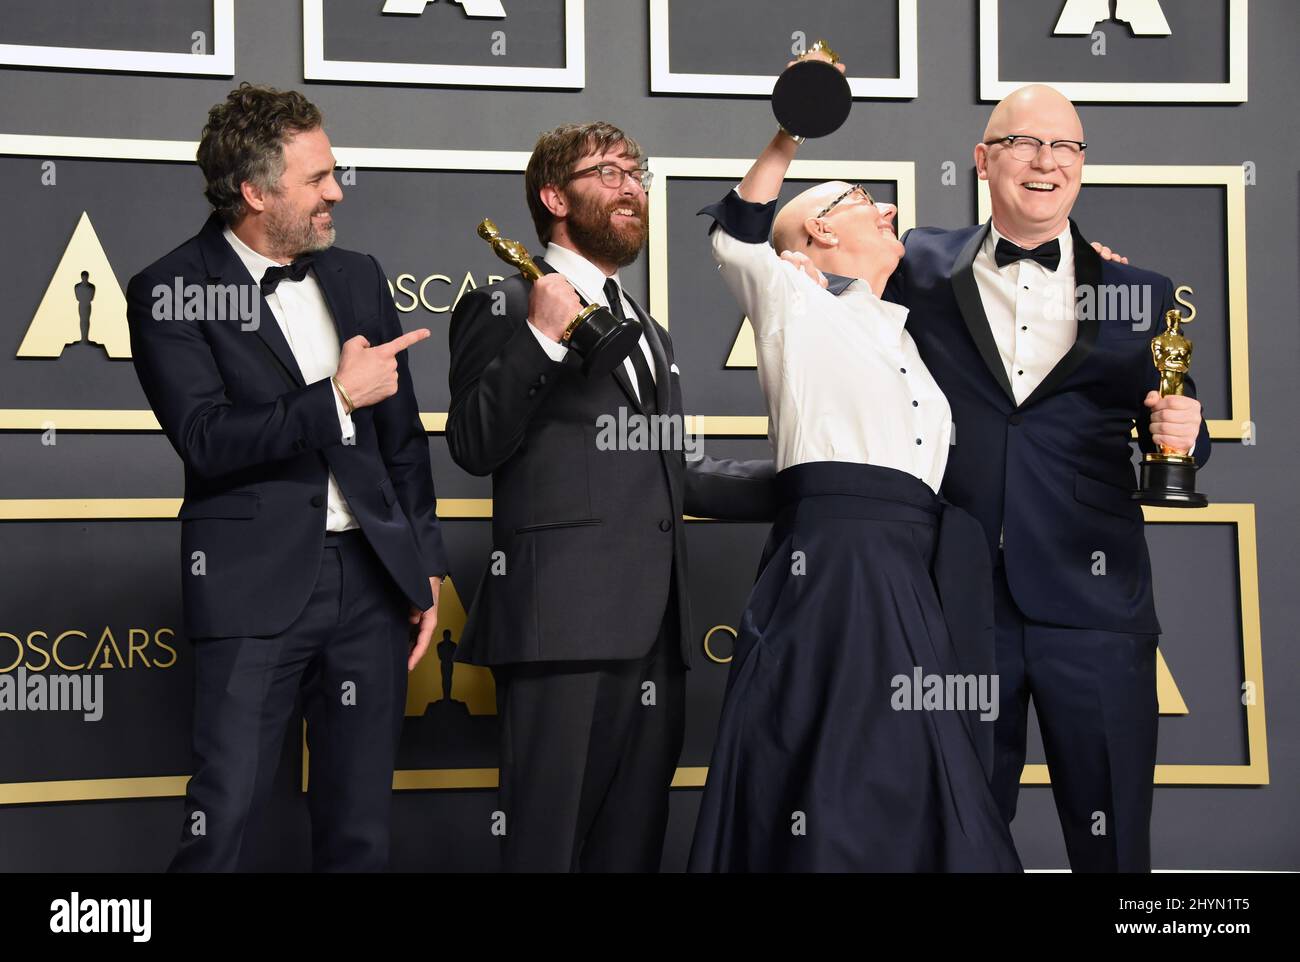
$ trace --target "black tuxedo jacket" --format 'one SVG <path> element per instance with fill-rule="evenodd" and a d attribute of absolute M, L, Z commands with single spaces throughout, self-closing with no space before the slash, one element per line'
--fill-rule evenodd
<path fill-rule="evenodd" d="M 1149 343 L 1164 328 L 1164 313 L 1174 306 L 1172 283 L 1162 275 L 1101 259 L 1072 222 L 1076 288 L 1104 294 L 1107 289 L 1145 289 L 1153 312 L 1149 325 L 1135 329 L 1132 317 L 1105 317 L 1106 297 L 1097 297 L 1092 311 L 1082 313 L 1075 343 L 1032 394 L 1017 405 L 984 310 L 972 266 L 990 225 L 955 230 L 913 229 L 903 237 L 907 252 L 887 287 L 886 297 L 910 308 L 907 326 L 923 359 L 950 402 L 955 433 L 942 488 L 943 495 L 981 520 L 992 555 L 997 553 L 999 534 L 1005 528 L 1004 562 L 1008 583 L 1018 607 L 1031 619 L 1063 626 L 1158 634 L 1142 509 L 1130 496 L 1137 484 L 1129 436 L 1136 422 L 1140 450 L 1153 451 L 1145 394 L 1159 386 Z M 1203 420 L 1194 453 L 1198 466 L 1210 457 L 1209 435 Z M 1195 384 L 1188 378 L 1187 394 L 1195 397 Z"/>
<path fill-rule="evenodd" d="M 186 630 L 190 636 L 267 636 L 287 628 L 303 610 L 315 584 L 323 548 L 328 473 L 332 471 L 362 531 L 403 595 L 422 610 L 432 606 L 429 577 L 447 573 L 428 450 L 404 353 L 398 355 L 399 390 L 392 398 L 354 412 L 355 443 L 344 445 L 329 378 L 307 385 L 273 313 L 223 233 L 222 221 L 213 214 L 199 234 L 133 277 L 128 288 L 128 314 L 134 363 L 140 383 L 166 435 L 184 463 L 185 497 L 182 509 L 182 578 Z M 372 256 L 333 248 L 316 255 L 313 268 L 336 325 L 340 343 L 360 333 L 377 345 L 403 333 L 382 269 Z M 155 319 L 155 305 L 177 285 L 251 285 L 261 307 L 255 331 L 239 319 Z"/>
<path fill-rule="evenodd" d="M 678 642 L 687 665 L 691 663 L 684 514 L 746 520 L 769 520 L 776 512 L 772 462 L 687 461 L 682 450 L 603 450 L 601 418 L 645 415 L 622 364 L 611 375 L 592 381 L 582 377 L 572 351 L 563 363 L 551 360 L 526 323 L 530 285 L 520 274 L 464 295 L 451 320 L 450 410 L 446 433 L 452 457 L 468 473 L 493 476 L 493 545 L 497 552 L 480 582 L 456 658 L 485 666 L 523 662 L 639 658 L 650 650 L 665 615 L 671 581 L 676 582 Z M 657 412 L 680 417 L 684 409 L 670 335 L 630 298 L 654 357 Z"/>

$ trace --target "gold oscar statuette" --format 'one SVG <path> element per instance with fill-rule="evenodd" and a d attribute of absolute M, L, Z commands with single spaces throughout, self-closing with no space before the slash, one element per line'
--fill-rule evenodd
<path fill-rule="evenodd" d="M 583 374 L 591 379 L 611 373 L 623 361 L 638 342 L 642 333 L 641 322 L 631 318 L 619 320 L 607 309 L 597 304 L 587 304 L 565 329 L 560 340 L 580 357 Z M 485 218 L 477 228 L 478 235 L 489 244 L 500 259 L 516 268 L 530 283 L 538 280 L 544 273 L 532 258 L 523 243 L 503 237 L 493 221 Z"/>
<path fill-rule="evenodd" d="M 1157 452 L 1146 454 L 1141 462 L 1139 489 L 1133 493 L 1133 499 L 1145 505 L 1190 508 L 1207 506 L 1208 498 L 1195 490 L 1196 461 L 1191 453 L 1176 451 L 1162 444 Z M 1181 326 L 1191 320 L 1175 309 L 1165 314 L 1165 330 L 1151 341 L 1151 352 L 1154 365 L 1159 374 L 1159 393 L 1161 397 L 1185 394 L 1185 377 L 1189 373 L 1193 344 L 1182 332 Z"/>

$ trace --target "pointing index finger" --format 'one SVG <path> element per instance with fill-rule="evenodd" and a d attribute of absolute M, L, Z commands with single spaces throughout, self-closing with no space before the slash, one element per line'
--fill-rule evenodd
<path fill-rule="evenodd" d="M 394 355 L 427 338 L 432 334 L 428 328 L 422 328 L 403 334 L 384 344 L 380 345 L 376 348 L 384 350 L 389 354 Z"/>

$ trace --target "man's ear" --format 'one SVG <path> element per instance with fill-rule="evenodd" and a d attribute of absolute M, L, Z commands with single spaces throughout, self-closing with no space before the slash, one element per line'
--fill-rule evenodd
<path fill-rule="evenodd" d="M 839 245 L 839 240 L 825 219 L 813 217 L 809 217 L 804 222 L 803 226 L 808 236 L 816 246 L 826 249 L 831 249 Z"/>
<path fill-rule="evenodd" d="M 569 206 L 567 199 L 562 191 L 554 185 L 545 185 L 540 189 L 539 194 L 543 203 L 553 216 L 559 218 L 567 215 Z"/>
<path fill-rule="evenodd" d="M 265 210 L 267 205 L 266 192 L 248 180 L 241 182 L 240 188 L 242 197 L 247 209 L 251 211 L 261 212 Z"/>
<path fill-rule="evenodd" d="M 978 179 L 988 181 L 988 155 L 989 149 L 987 145 L 980 143 L 974 147 L 974 161 L 977 172 Z"/>

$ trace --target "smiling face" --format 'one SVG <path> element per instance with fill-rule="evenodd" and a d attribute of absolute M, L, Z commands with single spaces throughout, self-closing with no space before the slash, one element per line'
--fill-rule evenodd
<path fill-rule="evenodd" d="M 1030 248 L 1059 235 L 1068 226 L 1068 219 L 1079 192 L 1085 156 L 1080 156 L 1071 166 L 1059 166 L 1050 148 L 1044 146 L 1031 161 L 1016 160 L 1007 144 L 980 144 L 975 147 L 975 160 L 978 176 L 989 183 L 994 222 L 999 231 L 1017 244 Z M 1057 140 L 1084 141 L 1082 124 L 1071 102 L 1051 87 L 1036 84 L 1016 91 L 994 108 L 983 138 L 984 142 L 1016 134 L 1032 136 L 1046 142 Z"/>
<path fill-rule="evenodd" d="M 618 187 L 605 186 L 599 172 L 587 170 L 601 164 L 613 165 L 629 172 L 641 166 L 641 159 L 627 153 L 621 145 L 599 153 L 586 153 L 572 165 L 571 171 L 586 171 L 559 188 L 547 188 L 542 197 L 556 218 L 553 240 L 573 249 L 602 268 L 620 268 L 633 262 L 644 248 L 648 235 L 648 198 L 638 179 L 625 176 Z"/>
<path fill-rule="evenodd" d="M 292 259 L 305 252 L 324 250 L 333 244 L 336 235 L 331 210 L 343 195 L 334 175 L 335 161 L 329 139 L 320 127 L 293 135 L 283 145 L 284 171 L 274 192 L 263 193 L 266 238 L 271 256 Z"/>

